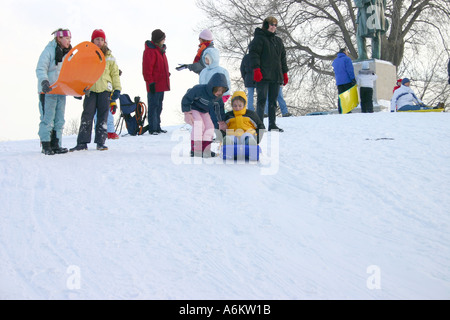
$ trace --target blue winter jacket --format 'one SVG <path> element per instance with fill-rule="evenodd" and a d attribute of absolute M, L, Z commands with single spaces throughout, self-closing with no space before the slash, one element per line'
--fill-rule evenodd
<path fill-rule="evenodd" d="M 355 81 L 355 77 L 353 64 L 351 59 L 344 53 L 338 53 L 337 58 L 333 61 L 332 65 L 334 69 L 335 75 L 336 85 L 341 85 L 350 83 L 354 81 Z"/>
<path fill-rule="evenodd" d="M 36 73 L 38 80 L 38 93 L 42 93 L 42 88 L 41 84 L 43 80 L 48 80 L 50 84 L 52 84 L 57 81 L 62 65 L 62 63 L 56 64 L 56 59 L 55 54 L 57 43 L 55 39 L 54 39 L 48 43 L 48 44 L 40 55 L 36 69 Z"/>
<path fill-rule="evenodd" d="M 203 113 L 207 113 L 212 107 L 215 112 L 219 123 L 223 118 L 225 113 L 224 110 L 224 104 L 221 96 L 219 97 L 214 96 L 213 91 L 213 87 L 225 87 L 228 92 L 228 87 L 227 80 L 224 74 L 220 73 L 215 73 L 211 78 L 207 84 L 199 84 L 188 90 L 182 99 L 181 106 L 182 104 L 182 112 L 188 112 L 192 110 L 196 110 Z"/>
<path fill-rule="evenodd" d="M 224 68 L 220 66 L 220 54 L 219 50 L 213 47 L 208 47 L 210 48 L 205 49 L 203 54 L 201 58 L 206 67 L 200 72 L 199 79 L 199 84 L 207 84 L 211 78 L 215 73 L 223 73 L 227 79 L 227 87 L 231 89 L 231 84 L 228 71 Z M 205 59 L 208 55 L 211 64 L 207 65 Z M 231 95 L 230 90 L 229 90 L 223 94 L 226 95 Z"/>

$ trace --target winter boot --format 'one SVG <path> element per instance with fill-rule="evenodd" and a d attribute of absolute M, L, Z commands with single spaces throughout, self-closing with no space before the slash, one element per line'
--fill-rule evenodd
<path fill-rule="evenodd" d="M 119 139 L 119 135 L 118 137 L 117 133 L 113 132 L 108 132 L 107 137 L 109 139 Z"/>
<path fill-rule="evenodd" d="M 56 153 L 52 150 L 51 145 L 51 143 L 49 142 L 41 142 L 42 148 L 42 153 L 44 153 L 46 155 L 53 155 Z"/>
<path fill-rule="evenodd" d="M 274 131 L 284 132 L 284 130 L 280 128 L 275 124 L 270 124 L 268 130 L 269 131 L 275 130 Z"/>
<path fill-rule="evenodd" d="M 97 150 L 101 151 L 105 151 L 108 150 L 108 147 L 103 144 L 97 144 Z"/>
<path fill-rule="evenodd" d="M 212 151 L 211 150 L 211 145 L 212 141 L 203 141 L 202 144 L 203 154 L 203 158 L 207 158 L 216 157 L 216 153 Z"/>
<path fill-rule="evenodd" d="M 72 147 L 69 151 L 71 152 L 78 151 L 88 150 L 87 144 L 78 144 L 73 148 Z"/>
<path fill-rule="evenodd" d="M 203 155 L 202 141 L 195 141 L 191 140 L 191 157 L 202 157 Z"/>
<path fill-rule="evenodd" d="M 56 131 L 53 130 L 51 136 L 51 140 L 50 145 L 51 143 L 51 148 L 54 152 L 56 154 L 64 154 L 68 152 L 68 150 L 67 148 L 63 148 L 59 146 L 59 140 L 60 139 L 56 138 Z"/>

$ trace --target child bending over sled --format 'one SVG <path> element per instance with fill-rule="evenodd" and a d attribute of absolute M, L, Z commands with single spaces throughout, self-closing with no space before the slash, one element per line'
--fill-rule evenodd
<path fill-rule="evenodd" d="M 207 84 L 199 84 L 188 90 L 182 99 L 182 111 L 185 117 L 185 122 L 192 126 L 191 137 L 191 157 L 203 157 L 207 158 L 217 156 L 211 149 L 211 144 L 213 140 L 215 131 L 214 125 L 209 114 L 209 110 L 213 108 L 217 117 L 220 130 L 226 130 L 226 125 L 223 120 L 224 112 L 224 104 L 222 98 L 223 94 L 228 90 L 227 80 L 224 74 L 220 73 L 216 73 L 211 78 Z"/>
<path fill-rule="evenodd" d="M 259 150 L 258 145 L 262 138 L 265 130 L 264 124 L 255 111 L 249 110 L 247 108 L 247 97 L 244 91 L 236 91 L 231 98 L 232 111 L 226 113 L 224 119 L 227 125 L 226 135 L 224 139 L 223 155 L 224 159 L 233 159 L 243 158 L 253 160 L 259 160 Z"/>

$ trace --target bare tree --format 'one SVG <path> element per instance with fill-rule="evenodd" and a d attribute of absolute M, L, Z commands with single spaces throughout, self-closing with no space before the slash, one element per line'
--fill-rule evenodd
<path fill-rule="evenodd" d="M 80 120 L 78 119 L 71 119 L 68 121 L 66 121 L 63 134 L 66 135 L 77 135 L 79 130 L 80 124 Z"/>
<path fill-rule="evenodd" d="M 233 68 L 237 68 L 252 38 L 255 28 L 261 26 L 264 19 L 268 16 L 275 16 L 279 20 L 278 35 L 283 38 L 287 50 L 290 79 L 290 83 L 287 87 L 286 100 L 297 107 L 293 112 L 298 114 L 313 111 L 336 108 L 336 91 L 331 64 L 339 48 L 347 47 L 352 58 L 357 58 L 357 52 L 355 35 L 356 29 L 356 12 L 354 1 L 348 0 L 258 0 L 198 0 L 197 4 L 208 16 L 207 26 L 215 35 L 216 46 L 220 48 L 222 54 Z M 421 84 L 422 94 L 433 100 L 449 90 L 445 80 L 445 70 L 448 54 L 443 53 L 449 47 L 449 38 L 450 0 L 387 0 L 386 16 L 391 24 L 389 29 L 382 39 L 381 59 L 388 61 L 398 67 L 399 74 L 407 72 L 416 76 L 415 80 Z M 429 55 L 420 56 L 426 46 L 432 46 L 435 60 L 426 66 L 433 69 L 425 75 L 418 72 L 417 61 L 430 59 Z M 234 81 L 241 81 L 236 75 Z"/>

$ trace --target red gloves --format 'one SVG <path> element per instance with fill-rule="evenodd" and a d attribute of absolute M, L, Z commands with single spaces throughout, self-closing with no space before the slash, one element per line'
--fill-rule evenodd
<path fill-rule="evenodd" d="M 222 99 L 225 104 L 228 100 L 229 100 L 230 96 L 231 95 L 224 95 L 226 96 L 222 96 Z"/>
<path fill-rule="evenodd" d="M 261 69 L 259 68 L 255 69 L 254 70 L 254 81 L 259 82 L 263 79 L 262 72 L 261 74 Z"/>
<path fill-rule="evenodd" d="M 284 86 L 286 86 L 289 80 L 288 77 L 287 73 L 284 73 L 283 76 L 283 80 Z"/>

